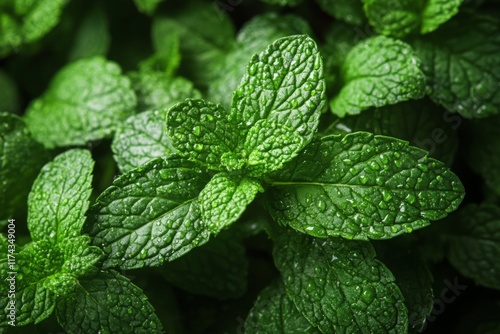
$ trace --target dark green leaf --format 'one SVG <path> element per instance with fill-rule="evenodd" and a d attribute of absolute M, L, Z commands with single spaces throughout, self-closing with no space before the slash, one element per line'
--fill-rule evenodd
<path fill-rule="evenodd" d="M 297 230 L 317 237 L 340 236 L 345 238 L 362 240 L 373 239 L 386 239 L 427 226 L 430 220 L 441 219 L 457 208 L 464 196 L 464 189 L 459 179 L 442 163 L 428 157 L 425 151 L 409 146 L 407 142 L 393 138 L 359 132 L 346 135 L 327 136 L 310 143 L 293 162 L 284 168 L 283 174 L 270 182 L 273 186 L 268 193 L 270 213 L 280 224 L 289 225 Z"/>
<path fill-rule="evenodd" d="M 0 87 L 2 87 L 0 91 L 0 113 L 6 112 L 17 113 L 19 110 L 20 105 L 18 90 L 16 84 L 10 76 L 4 71 L 0 67 Z"/>
<path fill-rule="evenodd" d="M 91 193 L 92 173 L 94 163 L 89 151 L 74 149 L 61 154 L 52 161 L 44 166 L 34 184 L 28 200 L 28 226 L 33 241 L 48 240 L 53 243 L 57 243 L 67 238 L 79 236 L 85 220 L 85 215 L 89 205 L 89 197 Z"/>
<path fill-rule="evenodd" d="M 158 334 L 162 333 L 162 326 L 153 309 L 141 289 L 131 283 L 128 279 L 113 271 L 103 271 L 97 275 L 81 280 L 70 295 L 60 299 L 57 306 L 57 317 L 59 322 L 68 333 L 78 333 L 82 332 L 89 333 L 145 333 Z"/>
<path fill-rule="evenodd" d="M 165 160 L 160 158 L 151 161 L 123 175 L 114 181 L 112 186 L 99 196 L 91 210 L 89 230 L 95 245 L 102 247 L 107 257 L 104 266 L 109 267 L 117 266 L 127 269 L 159 265 L 165 261 L 170 261 L 181 256 L 190 250 L 207 242 L 209 238 L 209 233 L 202 221 L 198 200 L 198 195 L 210 178 L 200 169 L 182 158 L 173 156 Z"/>
<path fill-rule="evenodd" d="M 342 20 L 346 22 L 351 24 L 360 25 L 364 23 L 366 19 L 363 10 L 363 3 L 359 0 L 319 0 L 317 1 L 323 10 L 337 19 Z"/>
<path fill-rule="evenodd" d="M 381 333 L 407 333 L 408 317 L 403 297 L 391 273 L 382 263 L 375 259 L 375 251 L 368 242 L 350 241 L 335 238 L 319 239 L 299 234 L 288 229 L 280 232 L 273 253 L 276 265 L 281 272 L 286 292 L 297 308 L 308 320 L 312 325 L 318 327 L 322 333 L 360 333 L 364 332 Z"/>
<path fill-rule="evenodd" d="M 139 10 L 140 11 L 149 15 L 152 15 L 159 4 L 165 0 L 134 0 L 135 3 Z"/>
<path fill-rule="evenodd" d="M 33 137 L 48 147 L 76 145 L 83 145 L 90 141 L 108 137 L 112 134 L 119 123 L 135 112 L 136 98 L 130 86 L 130 81 L 122 75 L 119 66 L 100 57 L 82 59 L 68 65 L 58 72 L 52 80 L 48 89 L 43 96 L 33 101 L 26 112 L 26 122 L 32 133 Z"/>

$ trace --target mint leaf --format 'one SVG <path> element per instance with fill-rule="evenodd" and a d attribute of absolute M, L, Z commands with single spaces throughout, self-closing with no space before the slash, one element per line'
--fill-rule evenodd
<path fill-rule="evenodd" d="M 90 272 L 91 268 L 100 260 L 102 253 L 100 249 L 90 245 L 90 237 L 86 236 L 80 236 L 76 237 L 65 239 L 58 244 L 65 260 L 63 265 L 61 267 L 61 272 L 77 277 L 82 276 Z M 57 290 L 56 293 L 61 291 Z"/>
<path fill-rule="evenodd" d="M 170 108 L 167 115 L 167 132 L 179 154 L 186 157 L 190 160 L 214 170 L 220 170 L 221 164 L 224 154 L 235 151 L 240 141 L 240 126 L 232 120 L 228 118 L 228 113 L 222 106 L 200 99 L 189 99 Z"/>
<path fill-rule="evenodd" d="M 317 0 L 318 3 L 324 11 L 339 20 L 345 21 L 345 22 L 350 24 L 359 25 L 363 24 L 366 20 L 363 10 L 363 5 L 361 0 Z"/>
<path fill-rule="evenodd" d="M 102 272 L 89 278 L 81 279 L 71 294 L 57 301 L 57 318 L 62 327 L 68 332 L 107 333 L 162 333 L 162 326 L 153 309 L 141 289 L 131 283 L 128 279 L 111 270 Z"/>
<path fill-rule="evenodd" d="M 277 39 L 290 35 L 303 34 L 307 34 L 311 35 L 312 31 L 306 21 L 300 17 L 291 14 L 283 15 L 279 15 L 275 13 L 268 13 L 256 16 L 242 27 L 238 34 L 236 42 L 231 51 L 227 53 L 219 65 L 215 79 L 211 81 L 208 90 L 208 98 L 213 101 L 220 103 L 226 108 L 230 108 L 231 104 L 232 94 L 238 87 L 242 78 L 245 74 L 247 70 L 247 65 L 253 55 L 259 53 L 271 44 Z"/>
<path fill-rule="evenodd" d="M 479 118 L 498 113 L 500 106 L 500 60 L 497 56 L 500 51 L 499 23 L 489 16 L 476 16 L 468 14 L 455 18 L 433 33 L 423 38 L 415 40 L 414 47 L 423 64 L 423 70 L 427 77 L 428 93 L 433 100 L 453 112 L 457 112 L 465 118 Z"/>
<path fill-rule="evenodd" d="M 467 140 L 464 146 L 465 150 L 465 157 L 471 168 L 482 176 L 486 184 L 494 190 L 496 194 L 500 194 L 500 139 L 498 135 L 498 128 L 500 125 L 500 116 L 493 116 L 485 119 L 477 120 L 467 123 L 466 133 L 465 136 Z"/>
<path fill-rule="evenodd" d="M 420 62 L 409 45 L 399 40 L 381 36 L 375 36 L 362 41 L 352 48 L 348 54 L 342 67 L 342 76 L 344 85 L 338 94 L 330 102 L 330 108 L 335 115 L 342 117 L 348 114 L 357 114 L 370 107 L 378 107 L 393 104 L 411 99 L 423 98 L 425 86 L 425 78 L 419 67 Z"/>
<path fill-rule="evenodd" d="M 380 33 L 386 35 L 390 35 L 401 38 L 411 33 L 419 32 L 418 33 L 425 34 L 435 30 L 442 24 L 458 13 L 462 0 L 432 0 L 428 1 L 422 0 L 415 1 L 371 0 L 363 0 L 364 4 L 364 9 L 371 25 Z"/>
<path fill-rule="evenodd" d="M 79 59 L 107 54 L 110 44 L 111 37 L 108 26 L 108 21 L 104 10 L 100 7 L 96 7 L 86 15 L 82 22 L 75 33 L 71 50 L 68 57 L 70 61 L 73 61 Z"/>
<path fill-rule="evenodd" d="M 142 70 L 139 72 L 128 74 L 132 82 L 132 86 L 137 96 L 137 110 L 140 112 L 155 109 L 160 109 L 167 108 L 188 98 L 201 98 L 200 92 L 195 88 L 191 82 L 183 78 L 172 78 L 169 74 L 162 72 L 157 72 L 149 70 Z"/>
<path fill-rule="evenodd" d="M 245 141 L 244 147 L 248 154 L 247 168 L 249 175 L 258 177 L 279 169 L 287 162 L 293 159 L 304 146 L 304 140 L 298 133 L 279 123 L 267 120 L 259 120 L 250 128 Z"/>
<path fill-rule="evenodd" d="M 2 90 L 0 90 L 0 112 L 5 112 L 18 113 L 20 106 L 19 95 L 18 90 L 16 84 L 8 74 L 0 68 L 0 87 L 2 87 Z"/>
<path fill-rule="evenodd" d="M 61 154 L 52 161 L 44 166 L 34 184 L 28 200 L 28 226 L 33 241 L 44 240 L 49 240 L 54 243 L 60 242 L 64 239 L 79 236 L 85 219 L 85 214 L 89 206 L 89 197 L 91 193 L 92 171 L 94 163 L 89 152 L 85 150 L 74 149 Z"/>
<path fill-rule="evenodd" d="M 355 333 L 369 330 L 375 333 L 406 333 L 408 323 L 407 310 L 404 304 L 404 300 L 392 274 L 382 263 L 375 259 L 375 251 L 369 243 L 332 238 L 328 239 L 318 239 L 296 233 L 290 230 L 283 230 L 278 234 L 273 253 L 276 266 L 281 272 L 286 292 L 301 314 L 307 318 L 309 322 L 323 333 Z"/>
<path fill-rule="evenodd" d="M 264 289 L 259 295 L 245 322 L 245 333 L 249 334 L 258 333 L 274 333 L 278 334 L 295 333 L 320 333 L 318 329 L 314 328 L 302 314 L 297 309 L 286 293 L 285 289 L 281 283 L 275 283 Z"/>
<path fill-rule="evenodd" d="M 49 159 L 49 155 L 42 145 L 34 140 L 21 118 L 10 113 L 0 112 L 0 185 L 0 206 L 2 209 L 0 215 L 0 219 L 12 218 L 17 213 L 25 207 L 28 194 L 33 182 L 37 176 L 44 163 Z"/>
<path fill-rule="evenodd" d="M 195 248 L 185 255 L 171 262 L 164 264 L 159 270 L 160 274 L 170 283 L 175 286 L 191 293 L 209 296 L 218 299 L 230 299 L 240 297 L 245 293 L 247 286 L 248 261 L 245 252 L 245 248 L 240 239 L 232 230 L 228 230 L 221 233 L 202 246 Z"/>
<path fill-rule="evenodd" d="M 495 289 L 500 289 L 500 266 L 498 260 L 500 253 L 500 207 L 490 204 L 483 204 L 481 205 L 468 205 L 454 215 L 455 219 L 454 226 L 447 238 L 449 243 L 448 254 L 448 258 L 453 265 L 462 275 L 472 278 L 477 283 L 484 286 Z"/>
<path fill-rule="evenodd" d="M 145 112 L 129 117 L 118 130 L 113 140 L 112 147 L 115 159 L 121 172 L 125 173 L 153 159 L 162 157 L 165 158 L 175 153 L 176 151 L 172 144 L 171 140 L 165 132 L 164 126 L 166 117 L 166 110 L 155 110 Z"/>
<path fill-rule="evenodd" d="M 320 114 L 323 110 L 326 97 L 321 56 L 314 41 L 305 35 L 298 35 L 282 38 L 276 41 L 263 52 L 254 56 L 248 65 L 247 73 L 243 78 L 239 88 L 234 92 L 231 110 L 231 115 L 235 118 L 236 122 L 244 124 L 249 128 L 263 118 L 286 126 L 302 135 L 306 142 L 310 141 L 317 128 Z"/>
<path fill-rule="evenodd" d="M 207 242 L 210 235 L 201 220 L 201 214 L 198 201 L 198 195 L 210 178 L 196 166 L 181 158 L 173 156 L 165 160 L 160 158 L 151 161 L 117 178 L 109 188 L 100 195 L 91 209 L 88 229 L 93 239 L 93 244 L 102 248 L 107 257 L 104 266 L 109 268 L 116 266 L 127 269 L 159 265 L 165 261 L 170 261 L 181 256 L 190 250 Z"/>
<path fill-rule="evenodd" d="M 134 0 L 134 1 L 140 12 L 142 12 L 149 15 L 152 15 L 157 7 L 164 0 Z"/>
<path fill-rule="evenodd" d="M 259 191 L 263 193 L 263 188 L 257 181 L 239 176 L 235 176 L 225 173 L 219 173 L 214 176 L 201 192 L 199 195 L 199 199 L 202 217 L 207 229 L 215 234 L 219 233 L 222 229 L 228 226 L 239 218 L 244 211 L 247 205 L 251 203 Z"/>
<path fill-rule="evenodd" d="M 329 134 L 337 134 L 364 131 L 379 135 L 385 135 L 409 141 L 411 145 L 428 151 L 430 156 L 445 163 L 449 167 L 453 162 L 458 146 L 457 128 L 463 123 L 458 115 L 450 116 L 449 112 L 424 98 L 423 100 L 409 101 L 379 108 L 370 109 L 360 114 L 335 120 L 324 133 Z"/>
<path fill-rule="evenodd" d="M 133 114 L 136 103 L 136 98 L 130 86 L 130 81 L 125 77 L 121 75 L 119 65 L 99 57 L 83 59 L 68 65 L 58 72 L 52 80 L 48 89 L 43 96 L 33 101 L 27 111 L 25 119 L 35 139 L 43 143 L 47 147 L 78 145 L 83 145 L 90 141 L 108 137 L 114 132 L 116 124 Z"/>
<path fill-rule="evenodd" d="M 35 0 L 29 1 L 15 0 L 13 1 L 2 1 L 0 4 L 0 31 L 3 31 L 0 35 L 0 57 L 7 55 L 11 52 L 16 50 L 21 45 L 34 42 L 45 35 L 59 22 L 59 18 L 66 2 L 62 0 Z"/>
<path fill-rule="evenodd" d="M 305 148 L 298 157 L 283 169 L 284 173 L 269 183 L 274 186 L 268 191 L 269 209 L 271 214 L 278 223 L 290 226 L 297 230 L 317 237 L 340 236 L 349 239 L 365 240 L 370 239 L 386 239 L 427 226 L 431 220 L 441 219 L 457 208 L 464 196 L 464 189 L 457 176 L 450 171 L 443 163 L 428 157 L 425 151 L 409 146 L 407 142 L 392 138 L 359 132 L 346 135 L 327 136 L 314 141 Z"/>

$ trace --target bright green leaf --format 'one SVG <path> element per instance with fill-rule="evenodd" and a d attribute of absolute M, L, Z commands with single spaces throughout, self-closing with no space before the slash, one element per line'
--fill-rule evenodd
<path fill-rule="evenodd" d="M 82 279 L 71 294 L 58 300 L 56 312 L 58 321 L 65 330 L 70 333 L 77 333 L 83 331 L 87 333 L 145 333 L 158 334 L 163 333 L 161 324 L 153 308 L 140 288 L 131 283 L 127 278 L 113 271 L 106 271 L 91 277 Z"/>
<path fill-rule="evenodd" d="M 281 272 L 286 292 L 301 314 L 305 316 L 312 325 L 318 327 L 322 333 L 360 333 L 368 330 L 374 333 L 407 333 L 408 317 L 403 297 L 391 273 L 382 263 L 375 259 L 375 251 L 368 242 L 350 241 L 335 238 L 320 239 L 298 234 L 288 229 L 280 231 L 273 253 L 276 266 Z"/>
<path fill-rule="evenodd" d="M 485 204 L 481 205 L 470 205 L 464 208 L 454 216 L 453 228 L 447 238 L 449 242 L 448 255 L 450 261 L 459 272 L 465 276 L 471 278 L 480 285 L 495 289 L 500 290 L 500 264 L 498 260 L 500 256 L 500 207 L 490 204 Z"/>
<path fill-rule="evenodd" d="M 433 100 L 453 112 L 457 112 L 465 118 L 478 118 L 500 113 L 500 59 L 498 55 L 500 51 L 500 30 L 498 21 L 488 16 L 476 16 L 468 14 L 457 17 L 444 25 L 437 31 L 414 42 L 415 49 L 423 64 L 423 70 L 427 77 L 428 93 Z"/>
<path fill-rule="evenodd" d="M 125 173 L 155 158 L 166 158 L 176 152 L 171 142 L 165 131 L 166 110 L 155 110 L 142 113 L 129 117 L 117 131 L 112 144 L 112 148 L 115 159 L 121 172 Z"/>
<path fill-rule="evenodd" d="M 407 142 L 392 138 L 361 132 L 345 135 L 327 136 L 313 142 L 305 148 L 297 158 L 284 168 L 282 175 L 269 182 L 274 185 L 269 192 L 269 208 L 274 219 L 284 225 L 288 225 L 301 232 L 319 237 L 340 236 L 345 238 L 362 240 L 373 239 L 386 239 L 427 226 L 430 220 L 440 219 L 456 209 L 464 197 L 464 189 L 459 179 L 443 163 L 428 157 L 425 151 L 409 146 Z"/>
<path fill-rule="evenodd" d="M 371 25 L 380 33 L 386 35 L 391 35 L 400 38 L 412 33 L 418 33 L 425 34 L 435 30 L 442 24 L 458 13 L 462 0 L 419 0 L 415 1 L 409 0 L 398 1 L 392 0 L 363 0 L 364 4 L 364 9 Z"/>
<path fill-rule="evenodd" d="M 53 243 L 57 243 L 66 238 L 79 236 L 85 219 L 85 214 L 89 206 L 89 197 L 91 193 L 92 173 L 94 163 L 89 151 L 74 149 L 61 154 L 52 161 L 44 166 L 34 183 L 28 201 L 28 226 L 33 241 L 48 240 Z"/>
<path fill-rule="evenodd" d="M 241 131 L 239 125 L 229 118 L 228 112 L 221 106 L 201 99 L 189 99 L 170 108 L 167 115 L 167 132 L 172 141 L 174 147 L 178 150 L 179 154 L 186 157 L 190 160 L 214 170 L 220 170 L 222 160 L 225 153 L 231 153 L 235 151 L 240 141 Z"/>
<path fill-rule="evenodd" d="M 152 15 L 159 4 L 165 0 L 134 0 L 135 3 L 139 10 L 140 11 L 149 15 Z"/>
<path fill-rule="evenodd" d="M 282 283 L 277 283 L 265 288 L 259 295 L 245 322 L 245 334 L 251 334 L 256 333 L 281 334 L 298 333 L 311 334 L 320 333 L 318 329 L 314 328 L 302 314 L 297 309 L 293 303 L 287 295 Z"/>
<path fill-rule="evenodd" d="M 108 137 L 112 134 L 119 123 L 135 112 L 136 98 L 130 86 L 130 81 L 122 75 L 118 65 L 99 57 L 83 59 L 68 65 L 58 72 L 52 80 L 48 89 L 43 96 L 33 101 L 27 111 L 25 120 L 32 133 L 33 137 L 48 147 L 76 145 L 83 145 L 90 141 Z"/>
<path fill-rule="evenodd" d="M 214 176 L 201 192 L 199 196 L 200 206 L 204 224 L 212 233 L 217 234 L 224 228 L 236 221 L 244 211 L 247 205 L 251 203 L 259 191 L 263 191 L 261 185 L 256 181 L 238 176 L 224 173 L 219 173 Z"/>
<path fill-rule="evenodd" d="M 357 114 L 370 107 L 378 107 L 393 104 L 411 99 L 423 98 L 425 86 L 425 78 L 419 67 L 420 62 L 409 45 L 399 40 L 381 36 L 376 36 L 362 41 L 352 48 L 346 58 L 342 68 L 342 74 L 344 85 L 338 95 L 330 101 L 330 108 L 335 115 L 342 117 L 348 114 Z"/>
<path fill-rule="evenodd" d="M 21 210 L 25 210 L 27 197 L 33 182 L 37 176 L 44 163 L 49 159 L 49 155 L 42 145 L 34 140 L 28 130 L 21 118 L 10 113 L 0 112 L 0 185 L 0 206 L 1 210 L 0 215 L 1 219 L 11 218 Z"/>
<path fill-rule="evenodd" d="M 88 229 L 93 239 L 94 245 L 101 247 L 107 256 L 104 267 L 118 267 L 128 269 L 159 265 L 165 261 L 170 261 L 181 256 L 190 250 L 207 242 L 209 238 L 209 233 L 202 221 L 198 200 L 198 195 L 210 178 L 192 163 L 173 155 L 166 160 L 160 158 L 151 161 L 117 178 L 109 188 L 99 196 L 91 210 Z"/>
<path fill-rule="evenodd" d="M 58 246 L 59 247 L 64 258 L 64 263 L 61 268 L 61 272 L 79 277 L 89 273 L 90 269 L 100 260 L 102 253 L 100 249 L 90 245 L 90 237 L 86 236 L 79 236 L 77 237 L 64 239 Z"/>
<path fill-rule="evenodd" d="M 325 89 L 322 60 L 316 45 L 312 39 L 304 35 L 297 35 L 279 39 L 269 46 L 264 52 L 254 56 L 248 65 L 247 71 L 233 97 L 231 112 L 237 123 L 245 124 L 249 128 L 259 120 L 264 119 L 284 125 L 296 131 L 304 138 L 306 142 L 310 141 L 318 126 L 319 118 L 325 103 Z"/>
<path fill-rule="evenodd" d="M 327 13 L 338 19 L 350 24 L 359 25 L 363 24 L 366 20 L 363 10 L 363 5 L 361 0 L 317 0 L 322 9 Z"/>
<path fill-rule="evenodd" d="M 304 141 L 298 132 L 294 131 L 283 125 L 274 121 L 264 120 L 258 120 L 250 129 L 245 140 L 244 148 L 248 155 L 246 168 L 249 174 L 253 176 L 261 176 L 280 169 L 285 163 L 293 159 L 304 146 Z"/>

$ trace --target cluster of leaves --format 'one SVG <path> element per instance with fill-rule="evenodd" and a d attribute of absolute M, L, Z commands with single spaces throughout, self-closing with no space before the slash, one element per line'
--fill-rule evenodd
<path fill-rule="evenodd" d="M 500 21 L 487 12 L 499 12 L 494 0 L 452 1 L 331 0 L 193 1 L 183 5 L 171 1 L 141 0 L 122 2 L 124 17 L 110 4 L 41 0 L 0 2 L 0 185 L 1 227 L 15 219 L 16 230 L 0 236 L 2 284 L 0 332 L 15 322 L 17 332 L 49 332 L 62 328 L 69 333 L 210 333 L 217 332 L 282 333 L 421 332 L 437 318 L 434 303 L 449 303 L 440 281 L 467 282 L 468 291 L 500 290 L 500 173 L 500 139 L 496 131 L 500 122 Z M 477 328 L 478 333 L 494 333 L 500 326 L 499 321 L 471 308 L 463 328 Z M 489 294 L 488 309 L 499 310 L 498 295 Z M 134 31 L 124 33 L 117 30 L 132 18 Z M 14 296 L 8 293 L 13 288 L 4 277 L 16 276 Z M 42 69 L 35 60 L 52 60 Z M 16 307 L 14 321 L 9 317 L 14 300 Z M 145 37 L 151 25 L 151 41 Z"/>

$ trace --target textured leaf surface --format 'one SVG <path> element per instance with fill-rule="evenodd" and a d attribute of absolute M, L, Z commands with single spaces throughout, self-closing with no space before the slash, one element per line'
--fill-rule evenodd
<path fill-rule="evenodd" d="M 311 139 L 318 125 L 319 119 L 326 99 L 322 60 L 316 45 L 312 39 L 304 35 L 298 35 L 279 39 L 269 46 L 264 52 L 254 56 L 248 65 L 247 71 L 233 97 L 231 112 L 237 123 L 245 124 L 249 128 L 259 120 L 264 119 L 284 125 L 298 132 L 307 142 Z"/>
<path fill-rule="evenodd" d="M 148 111 L 129 117 L 118 130 L 113 140 L 112 147 L 115 159 L 121 172 L 125 173 L 153 159 L 162 157 L 166 158 L 176 152 L 172 144 L 171 140 L 167 135 L 165 131 L 166 110 L 156 110 L 152 111 Z"/>
<path fill-rule="evenodd" d="M 124 269 L 129 269 L 147 266 L 154 266 L 179 257 L 193 248 L 208 241 L 209 234 L 202 221 L 198 200 L 198 195 L 209 179 L 204 172 L 184 159 L 173 156 L 165 160 L 160 158 L 151 161 L 123 175 L 114 181 L 113 185 L 100 195 L 91 211 L 89 231 L 96 246 L 100 246 L 108 257 L 104 264 L 105 267 L 119 266 Z"/>
<path fill-rule="evenodd" d="M 249 175 L 256 176 L 261 176 L 280 169 L 285 163 L 293 159 L 304 146 L 304 140 L 297 132 L 275 122 L 264 120 L 260 120 L 249 130 L 243 147 L 248 152 L 247 169 Z"/>
<path fill-rule="evenodd" d="M 430 220 L 441 219 L 458 207 L 464 195 L 463 187 L 458 178 L 442 163 L 428 157 L 425 151 L 409 146 L 407 142 L 387 137 L 358 132 L 353 134 L 324 137 L 313 142 L 305 148 L 297 158 L 284 168 L 285 172 L 278 178 L 270 183 L 274 185 L 268 193 L 269 202 L 268 206 L 272 215 L 280 224 L 289 225 L 297 230 L 317 237 L 340 236 L 350 239 L 387 239 L 428 225 Z"/>
<path fill-rule="evenodd" d="M 283 230 L 279 236 L 273 252 L 275 263 L 282 275 L 286 292 L 298 309 L 309 321 L 313 326 L 317 326 L 322 333 L 355 333 L 369 331 L 375 333 L 407 333 L 407 312 L 402 295 L 391 273 L 382 263 L 375 259 L 375 252 L 369 243 L 332 238 L 324 240 L 298 234 L 290 230 Z"/>
<path fill-rule="evenodd" d="M 409 101 L 379 108 L 374 108 L 357 115 L 335 120 L 326 131 L 327 134 L 349 133 L 359 131 L 364 131 L 379 135 L 390 136 L 409 141 L 411 145 L 428 151 L 430 156 L 439 160 L 450 166 L 454 160 L 455 154 L 458 148 L 458 138 L 457 131 L 462 122 L 458 115 L 452 115 L 447 111 L 428 100 Z"/>
<path fill-rule="evenodd" d="M 74 149 L 61 154 L 43 167 L 34 184 L 28 200 L 28 226 L 33 241 L 44 240 L 49 240 L 53 243 L 57 243 L 66 238 L 79 236 L 85 220 L 85 214 L 89 206 L 89 197 L 91 193 L 92 173 L 94 163 L 89 151 Z"/>
<path fill-rule="evenodd" d="M 104 271 L 95 276 L 81 280 L 70 295 L 58 301 L 57 310 L 57 317 L 60 324 L 67 332 L 76 333 L 83 331 L 89 333 L 162 333 L 161 324 L 154 311 L 141 289 L 131 283 L 128 279 L 113 271 Z"/>
<path fill-rule="evenodd" d="M 333 113 L 341 117 L 347 114 L 357 114 L 370 107 L 378 107 L 393 104 L 411 99 L 423 98 L 425 86 L 425 78 L 419 67 L 420 62 L 409 45 L 401 41 L 382 36 L 376 36 L 362 41 L 350 50 L 342 67 L 342 77 L 344 85 L 338 95 L 330 101 L 330 107 Z"/>
<path fill-rule="evenodd" d="M 442 24 L 458 13 L 462 0 L 419 0 L 415 1 L 407 0 L 402 1 L 388 0 L 363 0 L 364 4 L 364 9 L 370 23 L 375 29 L 378 32 L 385 35 L 390 35 L 401 38 L 411 33 L 420 33 L 424 34 L 435 30 Z"/>
<path fill-rule="evenodd" d="M 245 333 L 249 334 L 258 333 L 280 334 L 301 333 L 311 334 L 314 333 L 320 333 L 319 330 L 312 326 L 308 321 L 297 309 L 286 293 L 282 283 L 277 283 L 265 288 L 259 295 L 245 322 Z"/>
<path fill-rule="evenodd" d="M 450 246 L 448 252 L 448 256 L 451 262 L 460 273 L 475 280 L 478 284 L 495 289 L 500 290 L 500 265 L 498 259 L 500 256 L 500 207 L 489 204 L 478 205 L 469 205 L 454 215 L 455 220 L 453 229 L 448 237 Z"/>
<path fill-rule="evenodd" d="M 133 114 L 136 104 L 136 98 L 130 86 L 130 81 L 126 77 L 121 75 L 121 71 L 118 65 L 99 57 L 83 59 L 68 65 L 58 72 L 51 82 L 47 91 L 39 98 L 33 101 L 26 112 L 26 122 L 34 137 L 48 147 L 76 145 L 83 145 L 89 141 L 101 139 L 110 136 L 114 131 L 117 124 Z"/>
<path fill-rule="evenodd" d="M 215 79 L 211 81 L 208 91 L 208 98 L 213 101 L 220 103 L 226 108 L 230 108 L 231 104 L 232 94 L 238 87 L 242 78 L 245 74 L 247 70 L 247 65 L 253 55 L 262 51 L 276 40 L 282 37 L 299 34 L 313 34 L 307 22 L 303 19 L 297 16 L 289 14 L 279 16 L 275 13 L 267 13 L 265 14 L 256 16 L 242 27 L 238 34 L 236 43 L 230 52 L 226 54 L 218 68 Z"/>
<path fill-rule="evenodd" d="M 359 25 L 363 24 L 366 19 L 363 10 L 363 3 L 359 0 L 317 0 L 319 4 L 324 11 L 339 20 L 342 20 L 350 24 Z"/>
<path fill-rule="evenodd" d="M 186 157 L 190 160 L 214 170 L 219 170 L 221 166 L 221 160 L 224 154 L 233 152 L 237 147 L 240 141 L 240 127 L 233 120 L 229 118 L 228 112 L 219 105 L 200 99 L 189 99 L 170 108 L 167 114 L 167 132 L 179 154 Z"/>
<path fill-rule="evenodd" d="M 500 30 L 498 22 L 486 16 L 462 15 L 443 25 L 440 29 L 424 38 L 418 39 L 414 42 L 415 49 L 423 64 L 423 70 L 427 77 L 427 86 L 428 93 L 433 100 L 453 112 L 457 112 L 467 118 L 479 118 L 498 113 L 500 109 L 500 58 L 496 55 L 500 54 Z"/>
<path fill-rule="evenodd" d="M 36 142 L 31 136 L 22 119 L 9 113 L 0 112 L 0 183 L 2 186 L 0 188 L 0 219 L 12 218 L 15 213 L 25 208 L 28 195 L 33 182 L 37 176 L 44 163 L 49 159 L 49 155 L 40 143 Z"/>
<path fill-rule="evenodd" d="M 137 109 L 140 112 L 156 109 L 162 109 L 169 108 L 175 104 L 183 101 L 188 98 L 201 98 L 200 92 L 195 88 L 191 82 L 183 78 L 172 78 L 167 73 L 161 72 L 156 72 L 149 70 L 144 70 L 139 72 L 134 72 L 129 75 L 132 82 L 132 87 L 136 93 L 138 102 Z"/>
<path fill-rule="evenodd" d="M 224 173 L 219 173 L 214 176 L 201 192 L 199 196 L 200 206 L 204 224 L 212 233 L 217 234 L 224 228 L 236 221 L 244 211 L 247 205 L 251 203 L 259 191 L 263 191 L 261 185 L 256 181 L 238 176 Z"/>
<path fill-rule="evenodd" d="M 171 262 L 164 264 L 160 269 L 161 275 L 169 282 L 173 285 L 194 294 L 204 295 L 219 299 L 223 299 L 236 298 L 241 296 L 246 292 L 247 283 L 248 261 L 245 252 L 245 248 L 240 239 L 230 230 L 223 232 L 216 237 L 211 239 L 208 243 L 192 250 L 185 255 Z"/>

